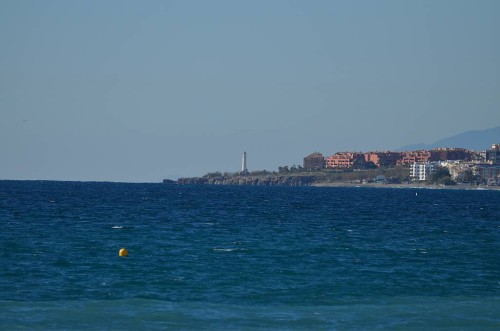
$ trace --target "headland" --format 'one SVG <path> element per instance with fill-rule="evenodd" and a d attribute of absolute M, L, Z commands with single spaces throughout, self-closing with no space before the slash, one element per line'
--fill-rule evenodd
<path fill-rule="evenodd" d="M 500 144 L 492 144 L 491 149 L 480 152 L 459 148 L 437 148 L 430 150 L 399 152 L 339 152 L 326 158 L 318 151 L 303 158 L 303 166 L 284 166 L 278 167 L 278 171 L 261 170 L 257 171 L 247 171 L 247 153 L 243 151 L 242 164 L 242 171 L 235 173 L 210 172 L 200 177 L 180 178 L 176 181 L 164 180 L 164 183 L 186 185 L 240 185 L 263 186 L 331 186 L 397 188 L 424 188 L 489 189 L 495 190 L 500 188 Z"/>

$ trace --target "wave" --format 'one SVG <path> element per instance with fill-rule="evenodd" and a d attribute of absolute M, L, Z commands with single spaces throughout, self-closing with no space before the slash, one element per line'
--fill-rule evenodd
<path fill-rule="evenodd" d="M 243 251 L 246 251 L 246 249 L 238 248 L 213 248 L 213 251 L 224 252 Z"/>

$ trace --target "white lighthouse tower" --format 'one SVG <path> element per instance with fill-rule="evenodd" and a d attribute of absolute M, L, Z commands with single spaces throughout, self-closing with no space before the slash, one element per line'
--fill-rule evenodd
<path fill-rule="evenodd" d="M 247 153 L 245 152 L 243 152 L 242 159 L 242 168 L 241 172 L 242 174 L 246 174 L 248 173 L 247 166 Z"/>

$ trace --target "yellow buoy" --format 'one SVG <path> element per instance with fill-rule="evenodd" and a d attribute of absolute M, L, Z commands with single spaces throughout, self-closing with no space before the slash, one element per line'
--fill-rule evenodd
<path fill-rule="evenodd" d="M 126 257 L 128 254 L 128 250 L 124 248 L 121 248 L 119 251 L 119 256 L 122 257 Z"/>

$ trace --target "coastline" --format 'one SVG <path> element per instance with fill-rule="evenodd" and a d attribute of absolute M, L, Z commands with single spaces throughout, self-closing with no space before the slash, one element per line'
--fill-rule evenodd
<path fill-rule="evenodd" d="M 404 184 L 395 184 L 373 183 L 363 183 L 365 184 L 358 183 L 336 182 L 332 182 L 326 183 L 314 183 L 309 186 L 316 187 L 343 187 L 360 188 L 364 187 L 369 188 L 379 188 L 383 189 L 386 188 L 409 189 L 431 189 L 472 190 L 479 190 L 500 191 L 500 186 L 474 186 L 461 184 L 445 186 L 439 185 L 420 184 L 416 183 Z"/>
<path fill-rule="evenodd" d="M 424 182 L 414 182 L 410 183 L 406 182 L 401 183 L 381 182 L 363 182 L 360 180 L 341 179 L 333 180 L 329 178 L 311 175 L 287 175 L 272 174 L 268 175 L 246 175 L 226 176 L 222 175 L 185 178 L 180 178 L 176 181 L 170 180 L 164 180 L 164 184 L 191 185 L 221 185 L 254 186 L 298 186 L 321 187 L 375 188 L 408 189 L 428 189 L 451 190 L 477 190 L 500 191 L 500 186 L 472 185 L 468 183 L 458 183 L 455 185 L 431 184 Z"/>

